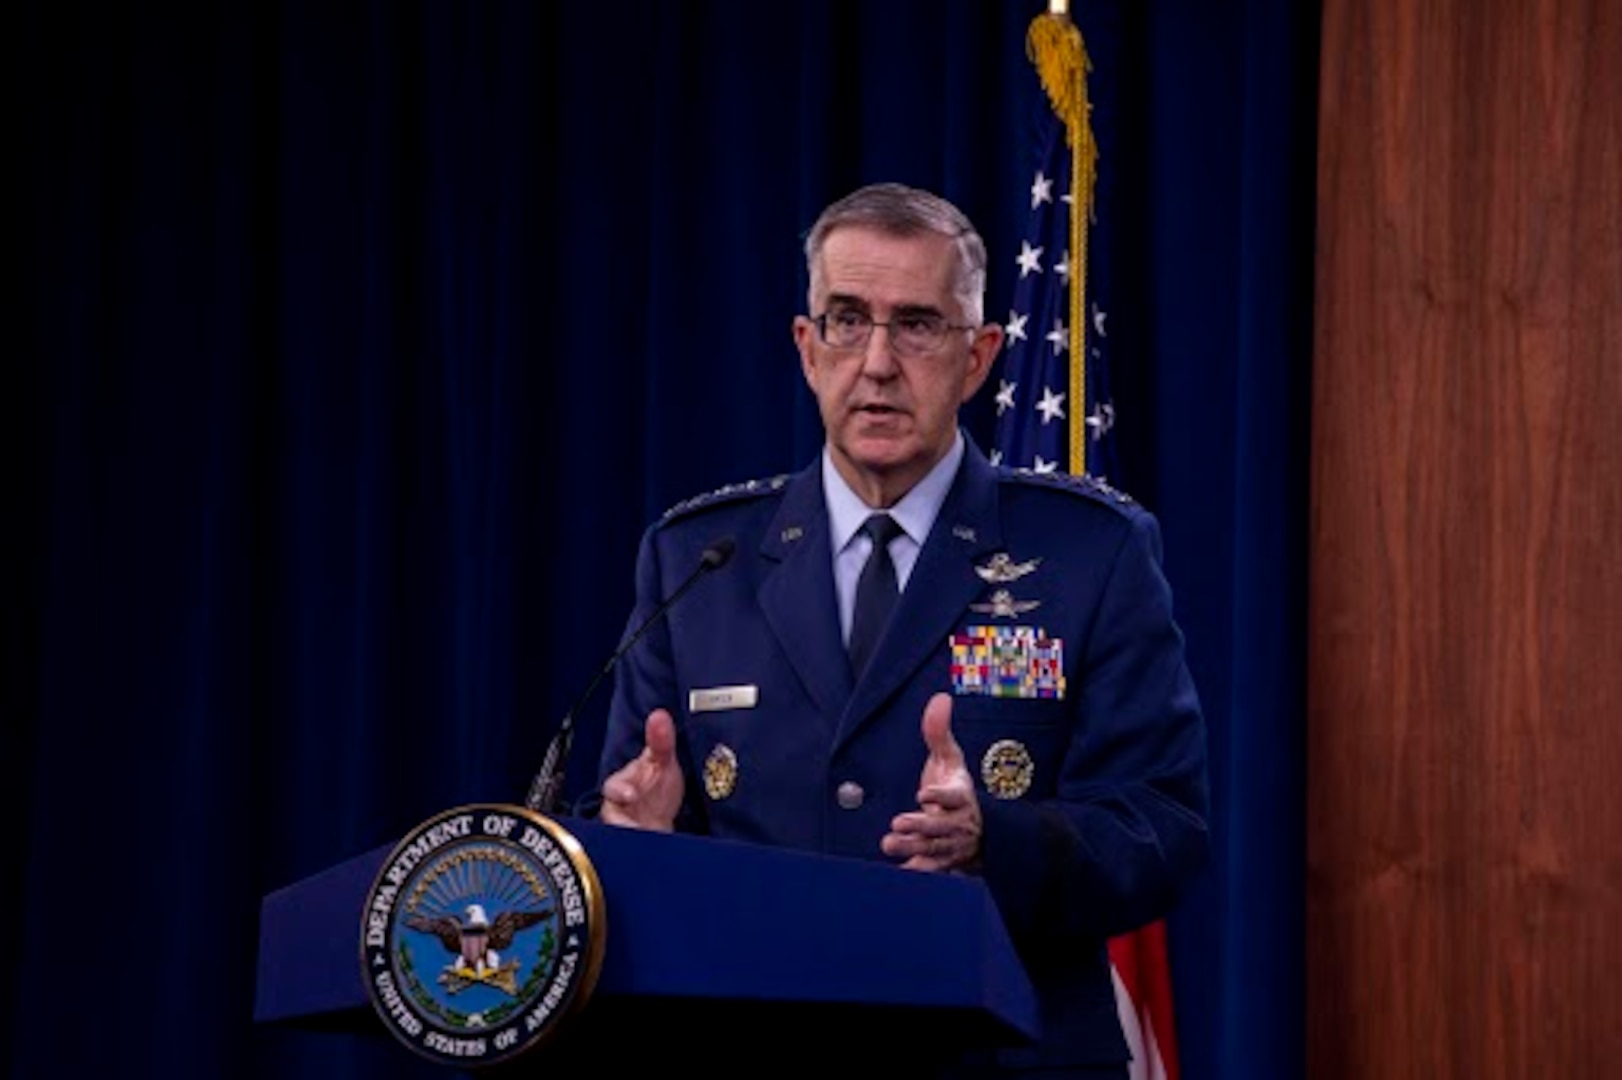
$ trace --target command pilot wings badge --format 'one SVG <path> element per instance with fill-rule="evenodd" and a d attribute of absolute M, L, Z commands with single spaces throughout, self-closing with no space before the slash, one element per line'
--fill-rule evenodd
<path fill-rule="evenodd" d="M 1014 618 L 1039 607 L 1041 602 L 1032 600 L 1028 601 L 1016 599 L 1008 589 L 999 589 L 992 594 L 988 602 L 971 603 L 970 608 L 978 613 L 989 614 L 996 618 Z"/>
<path fill-rule="evenodd" d="M 1041 561 L 1040 557 L 1017 563 L 1005 552 L 998 552 L 983 566 L 976 566 L 975 571 L 982 580 L 992 584 L 1003 584 L 1015 581 L 1035 571 Z"/>

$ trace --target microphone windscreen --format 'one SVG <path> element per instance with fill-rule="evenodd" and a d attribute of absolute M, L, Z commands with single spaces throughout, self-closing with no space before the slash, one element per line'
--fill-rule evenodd
<path fill-rule="evenodd" d="M 713 570 L 725 565 L 735 552 L 735 541 L 730 537 L 724 537 L 714 542 L 703 550 L 700 562 L 706 567 Z"/>

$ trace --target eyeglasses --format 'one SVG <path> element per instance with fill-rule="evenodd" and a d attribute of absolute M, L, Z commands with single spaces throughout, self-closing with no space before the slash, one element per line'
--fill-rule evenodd
<path fill-rule="evenodd" d="M 951 323 L 939 313 L 921 312 L 899 315 L 886 322 L 878 322 L 862 310 L 841 308 L 826 312 L 814 318 L 821 340 L 830 347 L 842 350 L 866 349 L 876 327 L 886 327 L 890 337 L 890 349 L 899 357 L 915 357 L 933 354 L 943 348 L 951 332 L 975 329 L 972 325 Z"/>

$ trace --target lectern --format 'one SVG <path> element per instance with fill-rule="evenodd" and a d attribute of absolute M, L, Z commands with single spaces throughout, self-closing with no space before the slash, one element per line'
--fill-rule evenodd
<path fill-rule="evenodd" d="M 548 1042 L 501 1069 L 592 1068 L 592 1075 L 614 1075 L 642 1061 L 676 1060 L 706 1075 L 773 1075 L 778 1068 L 826 1062 L 854 1076 L 876 1073 L 885 1063 L 950 1057 L 966 1047 L 1019 1044 L 1038 1035 L 1036 998 L 984 882 L 969 877 L 911 872 L 890 866 L 694 836 L 645 833 L 564 817 L 553 819 L 581 842 L 598 874 L 606 902 L 606 950 L 594 995 Z M 363 983 L 360 943 L 364 900 L 392 848 L 379 848 L 267 895 L 262 901 L 255 1021 L 352 1031 L 383 1031 Z"/>

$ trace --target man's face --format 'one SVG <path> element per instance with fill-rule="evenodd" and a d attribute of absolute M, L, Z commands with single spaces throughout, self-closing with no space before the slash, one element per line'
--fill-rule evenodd
<path fill-rule="evenodd" d="M 888 327 L 876 327 L 864 348 L 838 349 L 822 342 L 814 318 L 800 315 L 792 327 L 806 380 L 816 397 L 835 466 L 852 489 L 872 506 L 892 506 L 948 452 L 955 438 L 958 408 L 982 386 L 1001 341 L 1001 328 L 995 325 L 948 332 L 939 349 L 927 355 L 896 356 Z M 952 241 L 932 232 L 903 238 L 862 226 L 843 226 L 829 234 L 823 245 L 810 315 L 853 310 L 879 322 L 935 315 L 956 326 L 968 321 L 952 290 L 956 265 Z"/>

